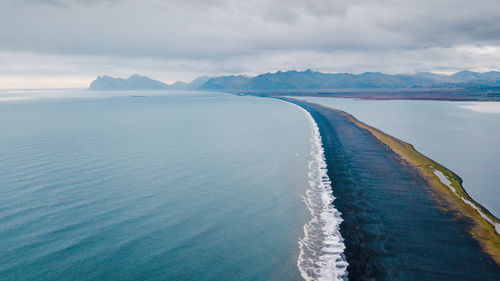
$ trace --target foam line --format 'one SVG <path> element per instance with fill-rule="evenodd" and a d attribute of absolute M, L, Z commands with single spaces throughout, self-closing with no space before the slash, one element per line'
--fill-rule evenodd
<path fill-rule="evenodd" d="M 340 233 L 340 225 L 342 221 L 341 214 L 333 205 L 335 198 L 332 193 L 331 182 L 327 174 L 327 169 L 321 137 L 318 126 L 309 112 L 301 107 L 293 104 L 305 112 L 306 118 L 310 121 L 311 133 L 311 158 L 308 169 L 309 183 L 309 187 L 303 199 L 311 215 L 311 220 L 304 225 L 304 237 L 299 240 L 299 244 L 300 252 L 297 264 L 302 277 L 306 280 L 347 280 L 347 268 L 348 264 L 345 258 L 344 252 L 345 248 L 343 237 Z"/>

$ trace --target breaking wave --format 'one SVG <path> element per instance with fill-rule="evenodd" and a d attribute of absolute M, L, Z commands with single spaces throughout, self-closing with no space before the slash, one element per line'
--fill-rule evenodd
<path fill-rule="evenodd" d="M 333 205 L 335 198 L 332 193 L 331 182 L 327 174 L 327 169 L 321 137 L 318 126 L 309 112 L 300 107 L 305 112 L 307 117 L 311 124 L 311 155 L 312 159 L 309 163 L 309 181 L 310 189 L 307 190 L 303 199 L 309 210 L 311 215 L 311 220 L 304 225 L 304 237 L 299 240 L 300 253 L 297 264 L 302 277 L 306 280 L 347 280 L 347 268 L 348 264 L 345 258 L 344 252 L 345 246 L 339 229 L 342 221 L 341 214 Z"/>

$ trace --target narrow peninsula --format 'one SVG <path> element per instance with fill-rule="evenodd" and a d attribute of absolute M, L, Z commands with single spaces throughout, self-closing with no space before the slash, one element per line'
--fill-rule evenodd
<path fill-rule="evenodd" d="M 341 232 L 346 244 L 345 256 L 349 264 L 349 279 L 357 280 L 500 280 L 500 237 L 495 229 L 500 221 L 466 194 L 459 176 L 415 150 L 412 146 L 358 120 L 348 113 L 320 105 L 288 98 L 280 98 L 304 108 L 311 114 L 318 125 L 321 135 L 328 167 L 328 175 L 331 179 L 336 206 L 342 214 Z"/>

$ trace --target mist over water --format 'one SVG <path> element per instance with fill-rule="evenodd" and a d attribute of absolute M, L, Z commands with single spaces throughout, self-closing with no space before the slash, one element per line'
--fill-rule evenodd
<path fill-rule="evenodd" d="M 300 252 L 299 242 L 304 236 L 304 227 L 312 217 L 303 199 L 310 188 L 311 138 L 311 123 L 300 109 L 278 100 L 205 93 L 175 93 L 153 96 L 146 92 L 111 94 L 104 97 L 76 97 L 69 91 L 57 96 L 0 102 L 0 162 L 2 195 L 0 199 L 0 280 L 9 280 L 105 279 L 166 280 L 296 280 L 302 278 L 297 264 Z"/>

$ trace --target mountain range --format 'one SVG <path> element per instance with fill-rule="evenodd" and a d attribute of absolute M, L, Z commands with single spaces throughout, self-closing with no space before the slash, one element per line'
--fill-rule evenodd
<path fill-rule="evenodd" d="M 116 78 L 105 75 L 97 77 L 90 85 L 89 90 L 108 91 L 133 90 L 163 90 L 167 89 L 186 90 L 196 90 L 210 78 L 205 76 L 196 78 L 196 79 L 189 83 L 182 82 L 178 81 L 170 85 L 160 81 L 152 79 L 148 77 L 135 74 L 127 78 Z"/>
<path fill-rule="evenodd" d="M 430 88 L 464 88 L 487 87 L 500 87 L 500 72 L 496 71 L 481 73 L 464 70 L 450 75 L 422 72 L 415 74 L 400 74 L 394 75 L 377 72 L 368 72 L 360 74 L 340 73 L 323 73 L 310 70 L 298 71 L 291 71 L 260 74 L 253 77 L 241 75 L 220 76 L 211 78 L 204 76 L 196 79 L 189 83 L 181 82 L 176 82 L 170 85 L 147 77 L 135 74 L 126 79 L 107 76 L 100 76 L 91 83 L 89 90 L 161 90 L 166 89 L 189 90 L 224 91 L 235 92 L 277 90 L 341 89 L 407 89 Z"/>

